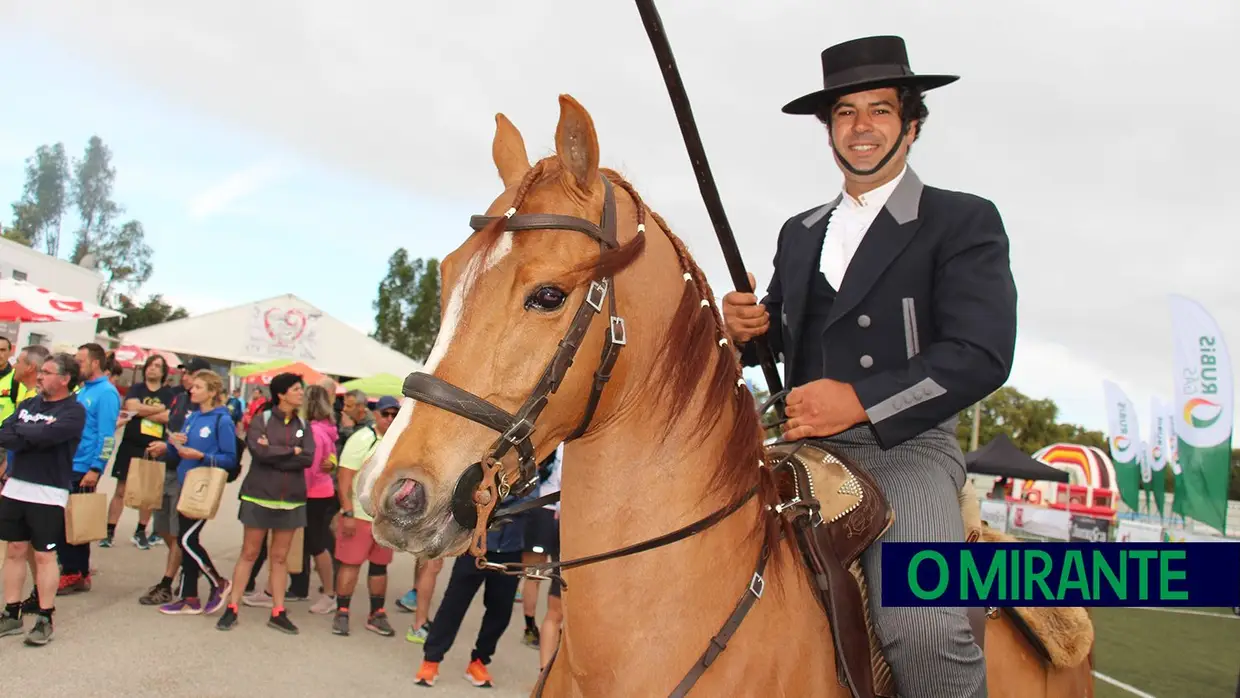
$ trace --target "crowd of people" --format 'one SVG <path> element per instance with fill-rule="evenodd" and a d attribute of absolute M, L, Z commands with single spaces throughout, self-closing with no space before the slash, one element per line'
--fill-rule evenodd
<path fill-rule="evenodd" d="M 122 383 L 123 370 L 98 343 L 83 344 L 74 356 L 31 344 L 12 361 L 12 343 L 0 336 L 0 541 L 7 543 L 3 564 L 4 611 L 0 616 L 0 637 L 24 634 L 27 646 L 45 646 L 53 637 L 56 598 L 92 589 L 92 543 L 69 544 L 65 515 L 72 494 L 95 491 L 109 467 L 115 486 L 108 504 L 106 535 L 94 545 L 113 548 L 132 469 L 151 461 L 164 464 L 163 494 L 145 485 L 160 508 L 140 509 L 132 543 L 143 551 L 162 545 L 168 548 L 161 578 L 137 599 L 167 615 L 220 615 L 214 627 L 227 632 L 240 624 L 239 605 L 270 608 L 267 626 L 288 634 L 300 634 L 285 604 L 311 600 L 312 573 L 319 583 L 309 613 L 332 616 L 331 633 L 348 637 L 362 565 L 366 565 L 366 598 L 359 603 L 364 629 L 389 638 L 396 634 L 387 615 L 388 571 L 395 552 L 379 544 L 371 533 L 372 520 L 358 502 L 357 474 L 376 449 L 401 408 L 394 396 L 371 397 L 356 389 L 337 398 L 334 380 L 309 385 L 294 372 L 276 375 L 266 390 L 256 389 L 247 401 L 202 359 L 191 359 L 173 369 L 160 353 L 149 356 L 132 386 Z M 539 581 L 530 580 L 519 590 L 520 578 L 478 568 L 467 552 L 456 559 L 436 614 L 430 608 L 444 560 L 416 560 L 413 587 L 394 600 L 397 608 L 414 616 L 404 638 L 424 647 L 415 682 L 431 687 L 472 600 L 481 588 L 486 612 L 464 675 L 477 687 L 494 686 L 488 667 L 518 601 L 524 609 L 523 644 L 540 649 L 539 666 L 545 666 L 557 641 L 562 614 L 559 588 L 553 582 L 542 628 L 535 621 Z M 237 516 L 243 529 L 235 566 L 221 570 L 203 543 L 202 532 L 212 517 L 196 518 L 182 513 L 182 487 L 204 467 L 226 472 L 226 483 L 239 479 Z M 559 558 L 558 503 L 521 515 L 489 535 L 489 560 L 536 562 Z M 543 484 L 528 498 L 558 492 L 562 445 L 539 466 Z M 290 556 L 300 556 L 297 572 L 290 574 Z M 263 566 L 267 569 L 266 584 L 258 585 Z"/>

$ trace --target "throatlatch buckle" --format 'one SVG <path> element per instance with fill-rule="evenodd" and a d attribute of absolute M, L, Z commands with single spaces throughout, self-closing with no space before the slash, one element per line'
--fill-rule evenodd
<path fill-rule="evenodd" d="M 624 345 L 627 343 L 627 332 L 625 322 L 623 317 L 611 316 L 610 320 L 611 338 L 611 344 Z"/>
<path fill-rule="evenodd" d="M 756 598 L 761 598 L 763 594 L 765 585 L 764 579 L 762 576 L 755 572 L 751 580 L 749 590 Z"/>
<path fill-rule="evenodd" d="M 605 281 L 601 282 L 592 280 L 590 287 L 587 293 L 586 302 L 597 312 L 601 312 L 603 303 L 606 297 L 607 291 L 607 285 Z"/>

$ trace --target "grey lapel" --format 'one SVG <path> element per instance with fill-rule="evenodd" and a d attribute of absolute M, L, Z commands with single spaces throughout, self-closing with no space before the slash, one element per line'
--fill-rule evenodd
<path fill-rule="evenodd" d="M 854 308 L 866 296 L 883 273 L 910 242 L 920 225 L 919 212 L 921 197 L 924 186 L 910 166 L 864 237 L 848 267 L 827 321 L 827 328 Z"/>
<path fill-rule="evenodd" d="M 809 287 L 810 276 L 819 266 L 820 252 L 831 211 L 840 203 L 842 194 L 803 217 L 785 253 L 782 275 L 784 325 L 787 329 L 792 343 L 792 347 L 786 347 L 786 354 L 794 354 L 799 341 L 804 310 Z"/>

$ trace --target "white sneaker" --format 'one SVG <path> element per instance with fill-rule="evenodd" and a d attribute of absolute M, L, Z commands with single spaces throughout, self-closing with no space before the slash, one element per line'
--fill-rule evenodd
<path fill-rule="evenodd" d="M 274 604 L 271 596 L 265 590 L 261 591 L 257 590 L 247 594 L 242 597 L 243 604 L 252 607 L 261 607 L 272 608 Z"/>
<path fill-rule="evenodd" d="M 337 603 L 334 597 L 321 595 L 309 609 L 310 613 L 314 614 L 325 615 L 334 613 L 337 608 Z"/>

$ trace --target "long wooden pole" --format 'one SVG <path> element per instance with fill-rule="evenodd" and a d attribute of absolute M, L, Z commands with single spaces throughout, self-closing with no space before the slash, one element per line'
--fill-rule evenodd
<path fill-rule="evenodd" d="M 720 243 L 735 289 L 752 294 L 755 290 L 750 287 L 745 267 L 722 205 L 695 122 L 687 94 L 660 18 L 652 0 L 635 0 L 659 64 L 699 186 L 707 210 Z M 769 392 L 773 395 L 783 391 L 782 383 L 771 348 L 766 337 L 762 336 L 753 339 Z M 783 418 L 782 404 L 776 403 L 777 413 Z"/>

